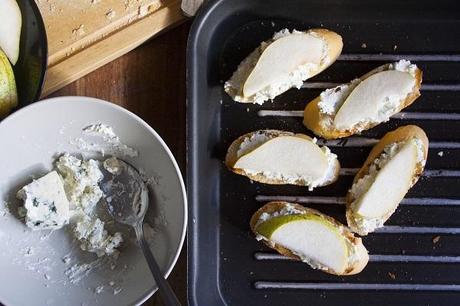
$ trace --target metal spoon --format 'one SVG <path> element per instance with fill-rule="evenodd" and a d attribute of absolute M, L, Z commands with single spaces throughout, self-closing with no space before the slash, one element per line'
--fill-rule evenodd
<path fill-rule="evenodd" d="M 101 189 L 105 193 L 107 206 L 109 212 L 116 221 L 133 227 L 135 231 L 138 243 L 143 252 L 152 274 L 155 280 L 158 285 L 161 297 L 165 305 L 181 305 L 172 289 L 163 276 L 157 263 L 144 237 L 143 226 L 144 219 L 149 203 L 148 189 L 137 170 L 130 164 L 122 160 L 115 158 L 110 158 L 105 161 L 102 170 L 104 177 L 100 184 Z"/>

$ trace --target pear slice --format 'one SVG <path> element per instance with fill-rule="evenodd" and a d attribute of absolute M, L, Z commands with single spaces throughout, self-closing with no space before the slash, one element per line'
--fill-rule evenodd
<path fill-rule="evenodd" d="M 16 0 L 0 0 L 0 19 L 2 23 L 0 27 L 0 47 L 6 54 L 12 64 L 15 65 L 18 59 L 19 55 L 20 37 L 21 33 L 22 21 L 22 17 L 21 12 Z"/>
<path fill-rule="evenodd" d="M 325 41 L 319 37 L 313 35 L 309 33 L 298 33 L 285 36 L 276 40 L 265 49 L 258 60 L 254 68 L 246 80 L 243 87 L 243 95 L 247 97 L 251 96 L 271 85 L 281 83 L 289 78 L 289 75 L 301 66 L 309 63 L 318 66 L 320 65 L 325 47 Z"/>
<path fill-rule="evenodd" d="M 372 75 L 363 81 L 352 91 L 338 111 L 334 119 L 334 125 L 337 130 L 348 130 L 353 129 L 356 125 L 371 122 L 379 122 L 387 120 L 389 117 L 384 114 L 385 110 L 388 106 L 386 100 L 391 99 L 404 100 L 413 90 L 417 80 L 411 74 L 395 70 L 387 70 Z M 399 107 L 400 103 L 396 104 L 394 112 L 400 111 L 396 107 Z"/>
<path fill-rule="evenodd" d="M 319 180 L 325 177 L 329 167 L 329 163 L 326 155 L 317 144 L 310 139 L 301 137 L 291 136 L 280 136 L 269 140 L 250 152 L 240 157 L 233 166 L 233 168 L 258 173 L 262 173 L 283 179 L 302 180 L 307 180 L 311 182 Z"/>
<path fill-rule="evenodd" d="M 373 219 L 378 218 L 384 218 L 393 212 L 411 187 L 416 171 L 418 162 L 417 157 L 417 144 L 413 139 L 408 141 L 403 146 L 396 155 L 391 158 L 379 171 L 368 191 L 363 194 L 361 198 L 356 201 L 354 209 L 355 213 L 365 218 Z"/>
<path fill-rule="evenodd" d="M 318 264 L 334 271 L 338 274 L 343 274 L 348 266 L 348 249 L 345 238 L 333 224 L 325 219 L 315 215 L 303 214 L 298 215 L 286 215 L 272 218 L 267 221 L 260 224 L 256 229 L 257 232 L 271 241 L 285 248 L 290 250 L 301 258 Z"/>
<path fill-rule="evenodd" d="M 6 56 L 0 48 L 0 118 L 6 115 L 10 112 L 12 108 L 16 107 L 18 102 L 16 85 L 13 71 L 11 65 Z"/>
<path fill-rule="evenodd" d="M 288 257 L 295 260 L 301 260 L 314 268 L 334 275 L 352 275 L 361 272 L 367 264 L 369 259 L 368 252 L 362 243 L 362 239 L 356 236 L 346 227 L 332 218 L 316 210 L 294 203 L 275 201 L 266 204 L 254 213 L 250 221 L 250 225 L 258 240 L 262 240 L 267 246 Z"/>

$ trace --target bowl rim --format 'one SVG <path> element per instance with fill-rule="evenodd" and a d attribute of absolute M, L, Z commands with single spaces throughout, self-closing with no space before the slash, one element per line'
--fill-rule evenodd
<path fill-rule="evenodd" d="M 103 105 L 124 113 L 139 123 L 150 132 L 161 145 L 167 154 L 172 163 L 179 181 L 182 196 L 183 212 L 183 221 L 182 230 L 178 246 L 172 259 L 164 274 L 165 279 L 169 276 L 176 264 L 182 250 L 185 240 L 188 221 L 188 200 L 184 180 L 180 169 L 174 156 L 165 142 L 162 138 L 150 125 L 137 115 L 121 106 L 98 98 L 83 96 L 61 96 L 59 97 L 47 98 L 25 106 L 16 111 L 0 122 L 0 128 L 11 120 L 16 120 L 16 117 L 21 116 L 23 112 L 30 111 L 35 108 L 42 107 L 42 105 L 61 103 L 65 103 L 69 104 L 74 103 L 78 103 L 82 101 Z M 158 290 L 158 286 L 156 285 L 149 289 L 136 300 L 133 301 L 131 305 L 140 305 L 148 299 Z M 66 100 L 74 100 L 72 101 L 64 101 Z"/>
<path fill-rule="evenodd" d="M 47 34 L 43 18 L 38 6 L 34 0 L 28 0 L 28 1 L 34 13 L 37 23 L 39 34 L 39 38 L 40 44 L 43 49 L 44 56 L 42 57 L 41 62 L 42 72 L 40 76 L 37 90 L 31 103 L 35 102 L 39 100 L 43 91 L 44 86 L 48 68 L 48 43 Z M 20 109 L 26 107 L 28 105 L 18 108 Z"/>

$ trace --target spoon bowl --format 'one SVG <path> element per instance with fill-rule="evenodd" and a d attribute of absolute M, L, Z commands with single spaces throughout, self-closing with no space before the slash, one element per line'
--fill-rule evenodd
<path fill-rule="evenodd" d="M 120 159 L 112 157 L 104 161 L 102 169 L 104 178 L 100 184 L 102 191 L 107 195 L 105 201 L 109 212 L 116 221 L 134 227 L 138 223 L 142 223 L 149 205 L 149 198 L 148 189 L 138 170 L 128 163 Z"/>
<path fill-rule="evenodd" d="M 170 306 L 180 305 L 176 295 L 165 279 L 144 237 L 143 226 L 143 221 L 149 204 L 148 189 L 138 170 L 130 164 L 118 158 L 113 157 L 104 161 L 102 169 L 104 177 L 100 185 L 102 190 L 106 196 L 105 201 L 109 212 L 116 221 L 133 227 L 135 231 L 138 243 L 145 257 L 153 276 L 158 285 L 161 296 L 165 305 Z"/>

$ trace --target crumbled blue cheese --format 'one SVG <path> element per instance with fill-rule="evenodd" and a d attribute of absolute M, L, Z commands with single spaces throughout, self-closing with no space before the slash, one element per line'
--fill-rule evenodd
<path fill-rule="evenodd" d="M 100 257 L 104 255 L 113 255 L 118 254 L 117 247 L 119 247 L 123 240 L 121 233 L 117 232 L 111 236 L 104 227 L 104 222 L 97 218 L 91 218 L 85 215 L 79 220 L 74 228 L 75 237 L 81 242 L 80 246 L 82 250 L 95 253 Z"/>
<path fill-rule="evenodd" d="M 34 230 L 49 229 L 56 229 L 60 228 L 69 222 L 69 202 L 66 196 L 62 180 L 61 179 L 56 171 L 52 171 L 46 175 L 36 180 L 20 189 L 17 194 L 18 198 L 24 201 L 24 205 L 23 210 L 25 214 L 25 219 L 26 225 Z"/>
<path fill-rule="evenodd" d="M 99 186 L 99 182 L 103 179 L 103 175 L 101 171 L 99 162 L 91 159 L 87 160 L 81 160 L 68 154 L 65 154 L 56 161 L 56 167 L 63 178 L 66 192 L 72 206 L 77 216 L 75 225 L 73 229 L 74 235 L 80 242 L 81 249 L 86 251 L 96 253 L 99 257 L 105 254 L 112 255 L 117 253 L 116 249 L 123 241 L 121 233 L 117 232 L 111 236 L 104 228 L 104 222 L 95 216 L 95 210 L 97 203 L 101 200 L 103 193 Z M 112 158 L 107 163 L 113 164 Z"/>
<path fill-rule="evenodd" d="M 93 211 L 96 205 L 102 197 L 103 193 L 97 184 L 102 180 L 103 175 L 99 168 L 99 163 L 95 160 L 81 160 L 66 153 L 57 160 L 56 165 L 57 170 L 64 180 L 64 187 L 68 198 L 73 208 L 80 208 L 87 214 L 92 214 Z"/>

